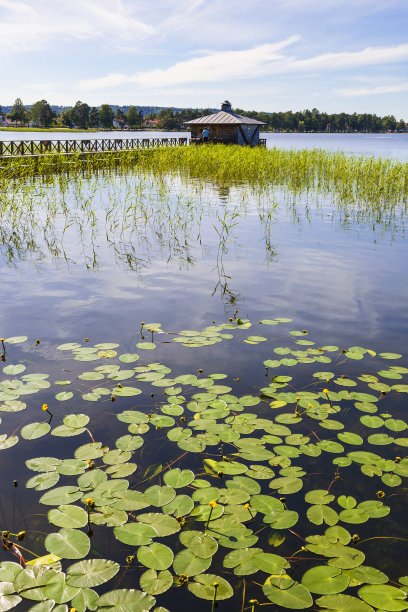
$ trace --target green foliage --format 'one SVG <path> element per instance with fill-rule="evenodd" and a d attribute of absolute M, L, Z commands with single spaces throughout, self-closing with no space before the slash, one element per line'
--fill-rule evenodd
<path fill-rule="evenodd" d="M 36 602 L 34 612 L 52 612 L 56 607 L 70 605 L 78 610 L 142 612 L 167 601 L 167 593 L 181 587 L 193 606 L 195 597 L 215 603 L 233 597 L 235 607 L 241 605 L 243 581 L 263 604 L 272 603 L 279 609 L 309 609 L 367 612 L 375 608 L 387 611 L 408 609 L 406 578 L 384 574 L 382 556 L 375 558 L 379 568 L 363 564 L 372 538 L 389 536 L 351 535 L 362 524 L 366 534 L 377 523 L 385 535 L 398 528 L 388 517 L 395 507 L 395 496 L 387 492 L 403 492 L 408 474 L 408 458 L 395 456 L 394 444 L 404 445 L 406 421 L 389 413 L 401 388 L 371 394 L 374 374 L 360 374 L 368 369 L 380 377 L 384 357 L 362 347 L 351 347 L 348 352 L 362 354 L 362 359 L 350 358 L 347 379 L 341 379 L 340 366 L 331 360 L 330 373 L 321 371 L 320 356 L 330 357 L 331 345 L 317 351 L 312 344 L 302 345 L 301 355 L 295 334 L 289 333 L 287 344 L 279 331 L 280 347 L 274 347 L 265 331 L 266 356 L 276 354 L 295 361 L 294 366 L 280 361 L 265 388 L 234 395 L 234 384 L 226 374 L 179 374 L 174 379 L 170 368 L 161 363 L 135 359 L 133 353 L 121 353 L 116 342 L 99 343 L 93 347 L 68 342 L 58 346 L 65 364 L 69 359 L 81 388 L 72 385 L 70 395 L 56 398 L 52 375 L 28 372 L 22 364 L 7 364 L 1 393 L 13 390 L 13 398 L 0 402 L 4 416 L 19 419 L 31 408 L 40 389 L 48 393 L 55 406 L 67 406 L 52 416 L 53 429 L 45 422 L 24 423 L 20 434 L 0 439 L 0 450 L 42 448 L 49 435 L 62 437 L 72 456 L 27 458 L 25 467 L 35 473 L 25 483 L 47 512 L 46 531 L 34 541 L 40 556 L 24 568 L 11 561 L 0 562 L 0 611 L 14 608 L 23 598 Z M 234 341 L 251 351 L 245 329 L 238 320 L 197 330 L 184 330 L 169 338 L 184 340 L 173 344 L 182 354 L 192 349 L 186 338 L 204 338 L 205 343 Z M 83 390 L 94 393 L 98 408 L 106 407 L 113 431 L 96 427 L 100 412 L 81 412 Z M 115 589 L 115 576 L 121 582 L 133 566 L 142 590 Z M 165 443 L 170 455 L 161 464 L 142 454 Z M 3 531 L 4 550 L 19 550 L 25 555 L 18 535 Z M 108 559 L 97 549 L 112 540 L 125 561 Z M 147 390 L 158 387 L 165 392 L 146 409 Z M 285 324 L 279 317 L 260 323 L 266 331 Z M 141 389 L 118 383 L 135 375 Z M 87 357 L 103 352 L 92 370 Z M 296 377 L 306 358 L 308 376 Z M 10 338 L 10 345 L 28 342 L 25 337 Z M 396 372 L 404 382 L 407 373 L 401 366 Z M 378 412 L 361 414 L 361 404 Z M 353 381 L 355 385 L 337 385 L 336 380 Z M 118 396 L 112 415 L 111 394 Z M 345 422 L 348 430 L 336 433 Z"/>

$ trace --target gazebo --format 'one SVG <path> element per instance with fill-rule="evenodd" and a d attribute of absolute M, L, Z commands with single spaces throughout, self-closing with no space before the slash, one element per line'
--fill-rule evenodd
<path fill-rule="evenodd" d="M 259 138 L 260 131 L 260 127 L 267 124 L 260 121 L 247 117 L 236 114 L 232 110 L 230 102 L 226 100 L 221 105 L 221 110 L 215 113 L 185 122 L 185 126 L 191 129 L 191 143 L 198 144 L 203 142 L 202 132 L 205 128 L 209 129 L 209 141 L 214 143 L 235 144 L 246 146 L 266 145 L 266 141 Z"/>

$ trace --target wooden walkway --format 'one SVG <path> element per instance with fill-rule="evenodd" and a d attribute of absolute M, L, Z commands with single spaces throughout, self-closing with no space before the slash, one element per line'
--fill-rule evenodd
<path fill-rule="evenodd" d="M 29 156 L 35 156 L 49 154 L 67 154 L 91 152 L 105 152 L 137 149 L 152 148 L 164 146 L 184 146 L 188 145 L 189 140 L 186 136 L 182 138 L 165 138 L 119 139 L 65 140 L 33 140 L 11 141 L 0 141 L 0 157 Z"/>

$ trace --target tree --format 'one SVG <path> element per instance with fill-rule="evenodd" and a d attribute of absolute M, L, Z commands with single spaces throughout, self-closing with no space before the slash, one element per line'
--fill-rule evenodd
<path fill-rule="evenodd" d="M 44 127 L 48 127 L 52 124 L 53 120 L 56 116 L 56 113 L 45 99 L 38 101 L 32 106 L 30 110 L 33 121 Z"/>
<path fill-rule="evenodd" d="M 124 113 L 120 107 L 116 108 L 115 119 L 118 122 L 123 122 L 125 119 L 125 115 Z"/>
<path fill-rule="evenodd" d="M 7 116 L 13 121 L 19 122 L 21 126 L 21 124 L 27 121 L 29 117 L 29 113 L 25 108 L 20 98 L 17 98 L 15 101 L 11 110 Z"/>
<path fill-rule="evenodd" d="M 98 127 L 100 122 L 98 109 L 95 107 L 93 107 L 90 109 L 88 122 L 90 127 Z"/>
<path fill-rule="evenodd" d="M 64 125 L 70 128 L 74 127 L 73 126 L 72 109 L 67 109 L 61 113 L 61 120 L 63 124 Z"/>
<path fill-rule="evenodd" d="M 125 115 L 127 124 L 130 128 L 134 129 L 143 125 L 143 115 L 142 111 L 138 111 L 136 107 L 135 106 L 131 106 L 128 110 Z"/>
<path fill-rule="evenodd" d="M 71 119 L 74 125 L 80 127 L 78 128 L 87 129 L 88 125 L 89 118 L 90 108 L 87 104 L 80 101 L 77 101 L 74 107 L 71 112 Z"/>
<path fill-rule="evenodd" d="M 113 124 L 114 114 L 112 108 L 107 104 L 102 104 L 99 111 L 99 120 L 103 127 L 106 128 L 112 128 Z"/>

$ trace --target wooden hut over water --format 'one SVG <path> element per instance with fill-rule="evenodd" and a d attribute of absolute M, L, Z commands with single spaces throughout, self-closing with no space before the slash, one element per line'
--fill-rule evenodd
<path fill-rule="evenodd" d="M 228 144 L 237 144 L 247 146 L 265 145 L 266 141 L 259 138 L 260 134 L 260 127 L 267 124 L 254 119 L 236 114 L 232 110 L 230 102 L 226 100 L 221 105 L 221 110 L 215 113 L 185 122 L 185 126 L 191 130 L 191 142 L 195 144 L 203 142 L 202 132 L 206 127 L 209 131 L 209 142 Z"/>

